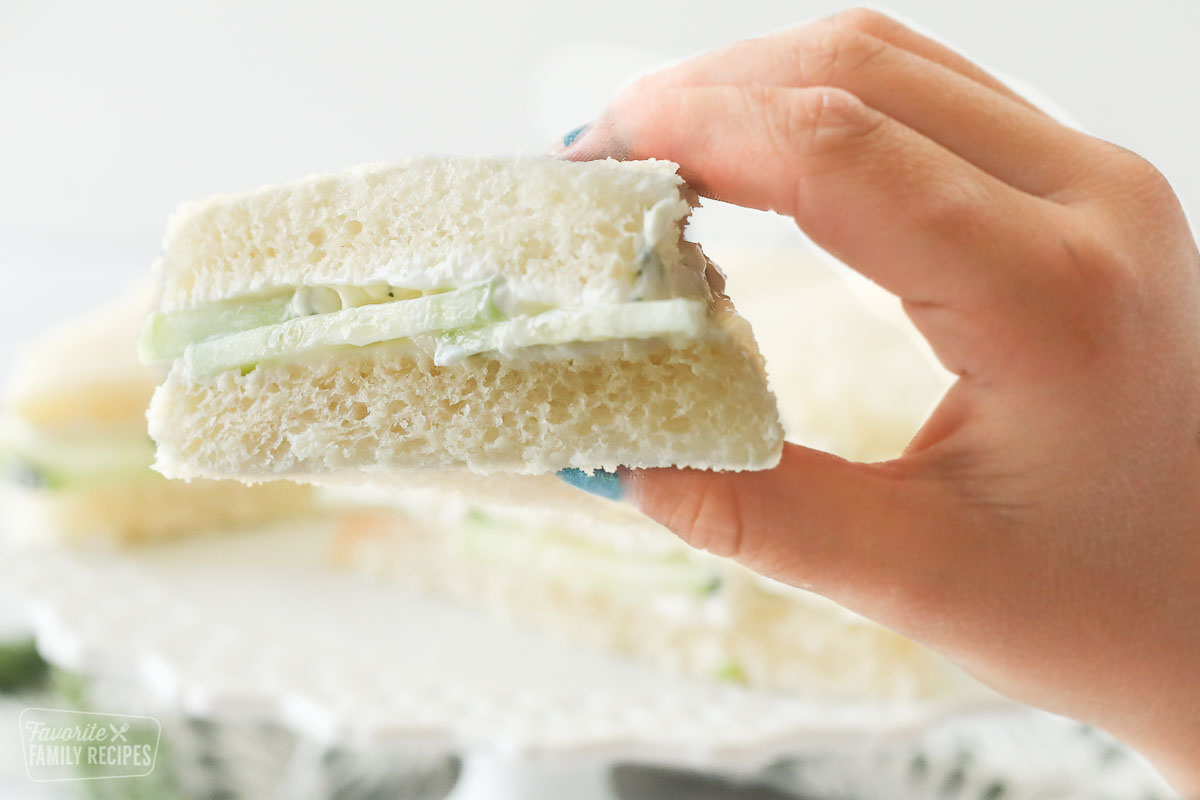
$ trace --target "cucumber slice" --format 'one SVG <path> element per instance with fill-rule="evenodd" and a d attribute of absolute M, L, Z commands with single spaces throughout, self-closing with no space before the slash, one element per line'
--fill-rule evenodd
<path fill-rule="evenodd" d="M 289 357 L 320 348 L 349 345 L 359 346 L 487 323 L 495 319 L 496 313 L 492 300 L 492 283 L 486 283 L 454 291 L 411 299 L 344 309 L 333 312 L 297 318 L 200 342 L 187 347 L 183 354 L 185 368 L 192 379 L 205 378 L 226 370 L 249 367 L 263 360 Z"/>
<path fill-rule="evenodd" d="M 64 439 L 39 438 L 20 442 L 9 442 L 0 447 L 0 458 L 10 481 L 47 489 L 82 489 L 149 478 L 160 478 L 151 468 L 155 455 L 154 443 L 146 436 L 105 435 L 81 436 Z"/>
<path fill-rule="evenodd" d="M 285 294 L 256 299 L 223 301 L 202 306 L 197 308 L 171 312 L 155 312 L 148 317 L 143 326 L 138 345 L 138 357 L 145 364 L 169 361 L 180 356 L 189 345 L 214 337 L 281 323 L 289 319 L 289 307 L 294 291 Z"/>
<path fill-rule="evenodd" d="M 526 317 L 520 317 L 473 329 L 459 331 L 439 338 L 434 357 L 435 365 L 444 366 L 478 353 L 496 351 L 507 355 L 520 348 L 538 345 L 555 345 L 623 339 L 643 339 L 672 335 L 695 337 L 701 332 L 706 313 L 706 304 L 695 300 L 677 298 L 666 300 L 624 303 L 581 309 L 557 309 Z"/>

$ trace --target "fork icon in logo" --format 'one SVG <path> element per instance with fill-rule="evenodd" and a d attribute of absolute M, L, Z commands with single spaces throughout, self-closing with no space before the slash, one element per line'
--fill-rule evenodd
<path fill-rule="evenodd" d="M 109 727 L 113 734 L 111 742 L 126 741 L 125 734 L 128 730 L 130 726 L 129 722 L 124 722 L 119 729 L 116 725 L 109 723 Z"/>

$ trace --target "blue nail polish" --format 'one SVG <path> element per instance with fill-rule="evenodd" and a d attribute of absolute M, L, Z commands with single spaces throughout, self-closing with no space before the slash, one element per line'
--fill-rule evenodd
<path fill-rule="evenodd" d="M 611 472 L 601 469 L 597 469 L 590 473 L 576 468 L 561 469 L 558 473 L 558 477 L 570 485 L 601 497 L 612 500 L 623 500 L 624 492 L 617 472 Z"/>
<path fill-rule="evenodd" d="M 574 129 L 565 134 L 562 138 L 562 144 L 564 148 L 570 147 L 579 137 L 579 136 L 585 132 L 589 125 L 585 124 Z"/>

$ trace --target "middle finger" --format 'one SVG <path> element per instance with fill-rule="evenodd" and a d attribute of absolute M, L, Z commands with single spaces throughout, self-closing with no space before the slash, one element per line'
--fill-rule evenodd
<path fill-rule="evenodd" d="M 1099 143 L 1043 114 L 933 61 L 831 20 L 822 20 L 758 39 L 735 43 L 645 78 L 632 91 L 656 92 L 669 88 L 752 84 L 786 87 L 830 86 L 850 91 L 868 105 L 901 122 L 1001 180 L 1025 192 L 1061 202 L 1070 202 Z"/>

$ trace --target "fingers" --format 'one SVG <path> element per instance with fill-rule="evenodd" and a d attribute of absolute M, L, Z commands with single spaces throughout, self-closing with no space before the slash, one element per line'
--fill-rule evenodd
<path fill-rule="evenodd" d="M 859 609 L 900 622 L 907 609 L 890 606 L 916 596 L 928 585 L 938 585 L 941 572 L 953 568 L 954 542 L 944 539 L 934 541 L 927 532 L 955 514 L 952 501 L 934 481 L 904 475 L 885 465 L 856 465 L 828 454 L 788 443 L 779 466 L 768 471 L 736 473 L 667 469 L 629 471 L 621 480 L 628 497 L 646 514 L 676 533 L 692 545 L 737 560 L 760 573 L 819 592 Z"/>
<path fill-rule="evenodd" d="M 1060 237 L 1072 222 L 1068 209 L 1013 189 L 843 91 L 824 88 L 792 89 L 748 86 L 667 90 L 653 103 L 616 109 L 620 116 L 603 119 L 587 140 L 603 142 L 609 134 L 622 142 L 630 158 L 662 157 L 680 163 L 681 173 L 700 193 L 742 205 L 790 214 L 817 243 L 905 300 L 955 309 L 982 325 L 994 310 L 1017 324 L 1031 310 L 1030 291 L 1051 288 L 1057 277 L 1043 268 L 1046 250 L 1060 248 Z M 934 348 L 958 346 L 950 330 Z M 570 156 L 587 156 L 586 146 Z"/>
<path fill-rule="evenodd" d="M 742 41 L 643 79 L 613 103 L 614 114 L 624 114 L 628 108 L 653 104 L 664 90 L 689 87 L 758 84 L 782 87 L 830 86 L 848 91 L 868 105 L 916 131 L 1014 187 L 1039 196 L 1053 196 L 1075 186 L 1099 144 L 1011 96 L 947 66 L 840 22 L 841 17 L 805 25 L 758 39 Z"/>
<path fill-rule="evenodd" d="M 831 22 L 850 28 L 886 42 L 953 71 L 1001 95 L 1041 113 L 1037 107 L 980 67 L 948 47 L 928 37 L 918 33 L 883 13 L 867 8 L 854 8 L 836 15 Z"/>

